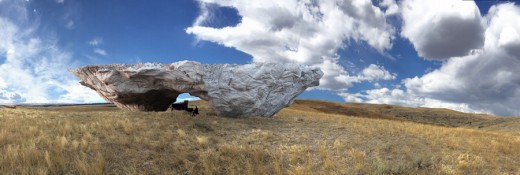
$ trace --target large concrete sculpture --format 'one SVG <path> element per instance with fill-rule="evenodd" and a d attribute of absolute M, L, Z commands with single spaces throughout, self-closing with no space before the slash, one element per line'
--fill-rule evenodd
<path fill-rule="evenodd" d="M 319 80 L 323 75 L 322 71 L 318 68 L 293 64 L 269 63 L 261 63 L 241 65 L 219 64 L 203 64 L 191 61 L 183 61 L 170 64 L 149 63 L 128 65 L 122 64 L 85 66 L 70 71 L 81 79 L 81 84 L 95 90 L 105 99 L 125 110 L 136 111 L 164 111 L 175 101 L 179 94 L 186 93 L 208 101 L 218 115 L 232 117 L 257 116 L 270 117 L 283 108 L 289 106 L 297 95 L 303 92 L 306 88 L 319 85 Z"/>

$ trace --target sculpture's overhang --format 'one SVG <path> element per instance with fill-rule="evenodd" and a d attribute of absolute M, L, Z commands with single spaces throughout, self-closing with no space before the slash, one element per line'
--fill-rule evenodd
<path fill-rule="evenodd" d="M 322 71 L 318 68 L 294 64 L 262 63 L 241 65 L 219 64 L 203 64 L 191 61 L 183 61 L 170 64 L 151 63 L 137 64 L 119 64 L 87 66 L 68 70 L 80 78 L 82 84 L 96 91 L 107 100 L 112 102 L 123 109 L 135 111 L 159 111 L 166 110 L 169 104 L 173 102 L 180 93 L 187 93 L 208 101 L 219 115 L 235 117 L 242 116 L 271 116 L 291 103 L 293 99 L 307 88 L 319 85 L 319 80 L 323 75 Z"/>

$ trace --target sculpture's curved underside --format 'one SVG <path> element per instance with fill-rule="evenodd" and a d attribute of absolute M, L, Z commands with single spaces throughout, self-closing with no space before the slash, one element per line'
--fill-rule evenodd
<path fill-rule="evenodd" d="M 151 63 L 128 65 L 123 64 L 113 65 L 98 65 L 81 67 L 70 71 L 80 78 L 82 84 L 96 91 L 105 99 L 126 110 L 135 111 L 164 111 L 175 101 L 179 94 L 184 93 L 209 101 L 216 113 L 222 116 L 236 117 L 251 116 L 271 116 L 283 108 L 291 104 L 294 98 L 305 90 L 306 88 L 319 85 L 319 80 L 323 75 L 322 71 L 318 68 L 293 64 L 267 63 L 261 63 L 241 65 L 217 64 L 203 64 L 191 61 L 183 61 L 170 64 L 161 64 Z"/>

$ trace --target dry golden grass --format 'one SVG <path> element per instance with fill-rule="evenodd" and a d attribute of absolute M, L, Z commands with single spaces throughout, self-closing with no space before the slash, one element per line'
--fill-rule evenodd
<path fill-rule="evenodd" d="M 468 128 L 454 128 L 422 124 L 407 121 L 356 117 L 290 108 L 285 109 L 272 118 L 254 118 L 240 119 L 217 117 L 204 102 L 197 102 L 202 115 L 192 117 L 187 113 L 179 111 L 169 112 L 141 112 L 135 113 L 116 110 L 74 110 L 74 106 L 61 110 L 33 108 L 0 109 L 0 173 L 5 174 L 520 174 L 520 139 L 519 135 L 486 131 Z"/>
<path fill-rule="evenodd" d="M 496 119 L 498 117 L 482 114 L 471 114 L 440 108 L 424 108 L 420 107 L 416 108 L 396 106 L 381 104 L 353 103 L 346 103 L 342 104 L 333 102 L 318 100 L 296 100 L 291 108 L 296 109 L 313 112 L 317 112 L 361 117 L 368 118 L 377 118 L 395 120 L 413 121 L 419 123 L 456 127 L 465 126 Z"/>
<path fill-rule="evenodd" d="M 469 127 L 475 128 L 481 130 L 511 134 L 517 135 L 520 136 L 520 117 L 502 117 L 492 120 L 484 121 L 482 122 L 474 123 Z"/>

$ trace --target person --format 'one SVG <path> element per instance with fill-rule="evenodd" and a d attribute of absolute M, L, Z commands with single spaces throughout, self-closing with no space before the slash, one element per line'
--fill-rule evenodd
<path fill-rule="evenodd" d="M 198 107 L 196 106 L 194 110 L 193 108 L 192 116 L 195 116 L 199 114 Z"/>

